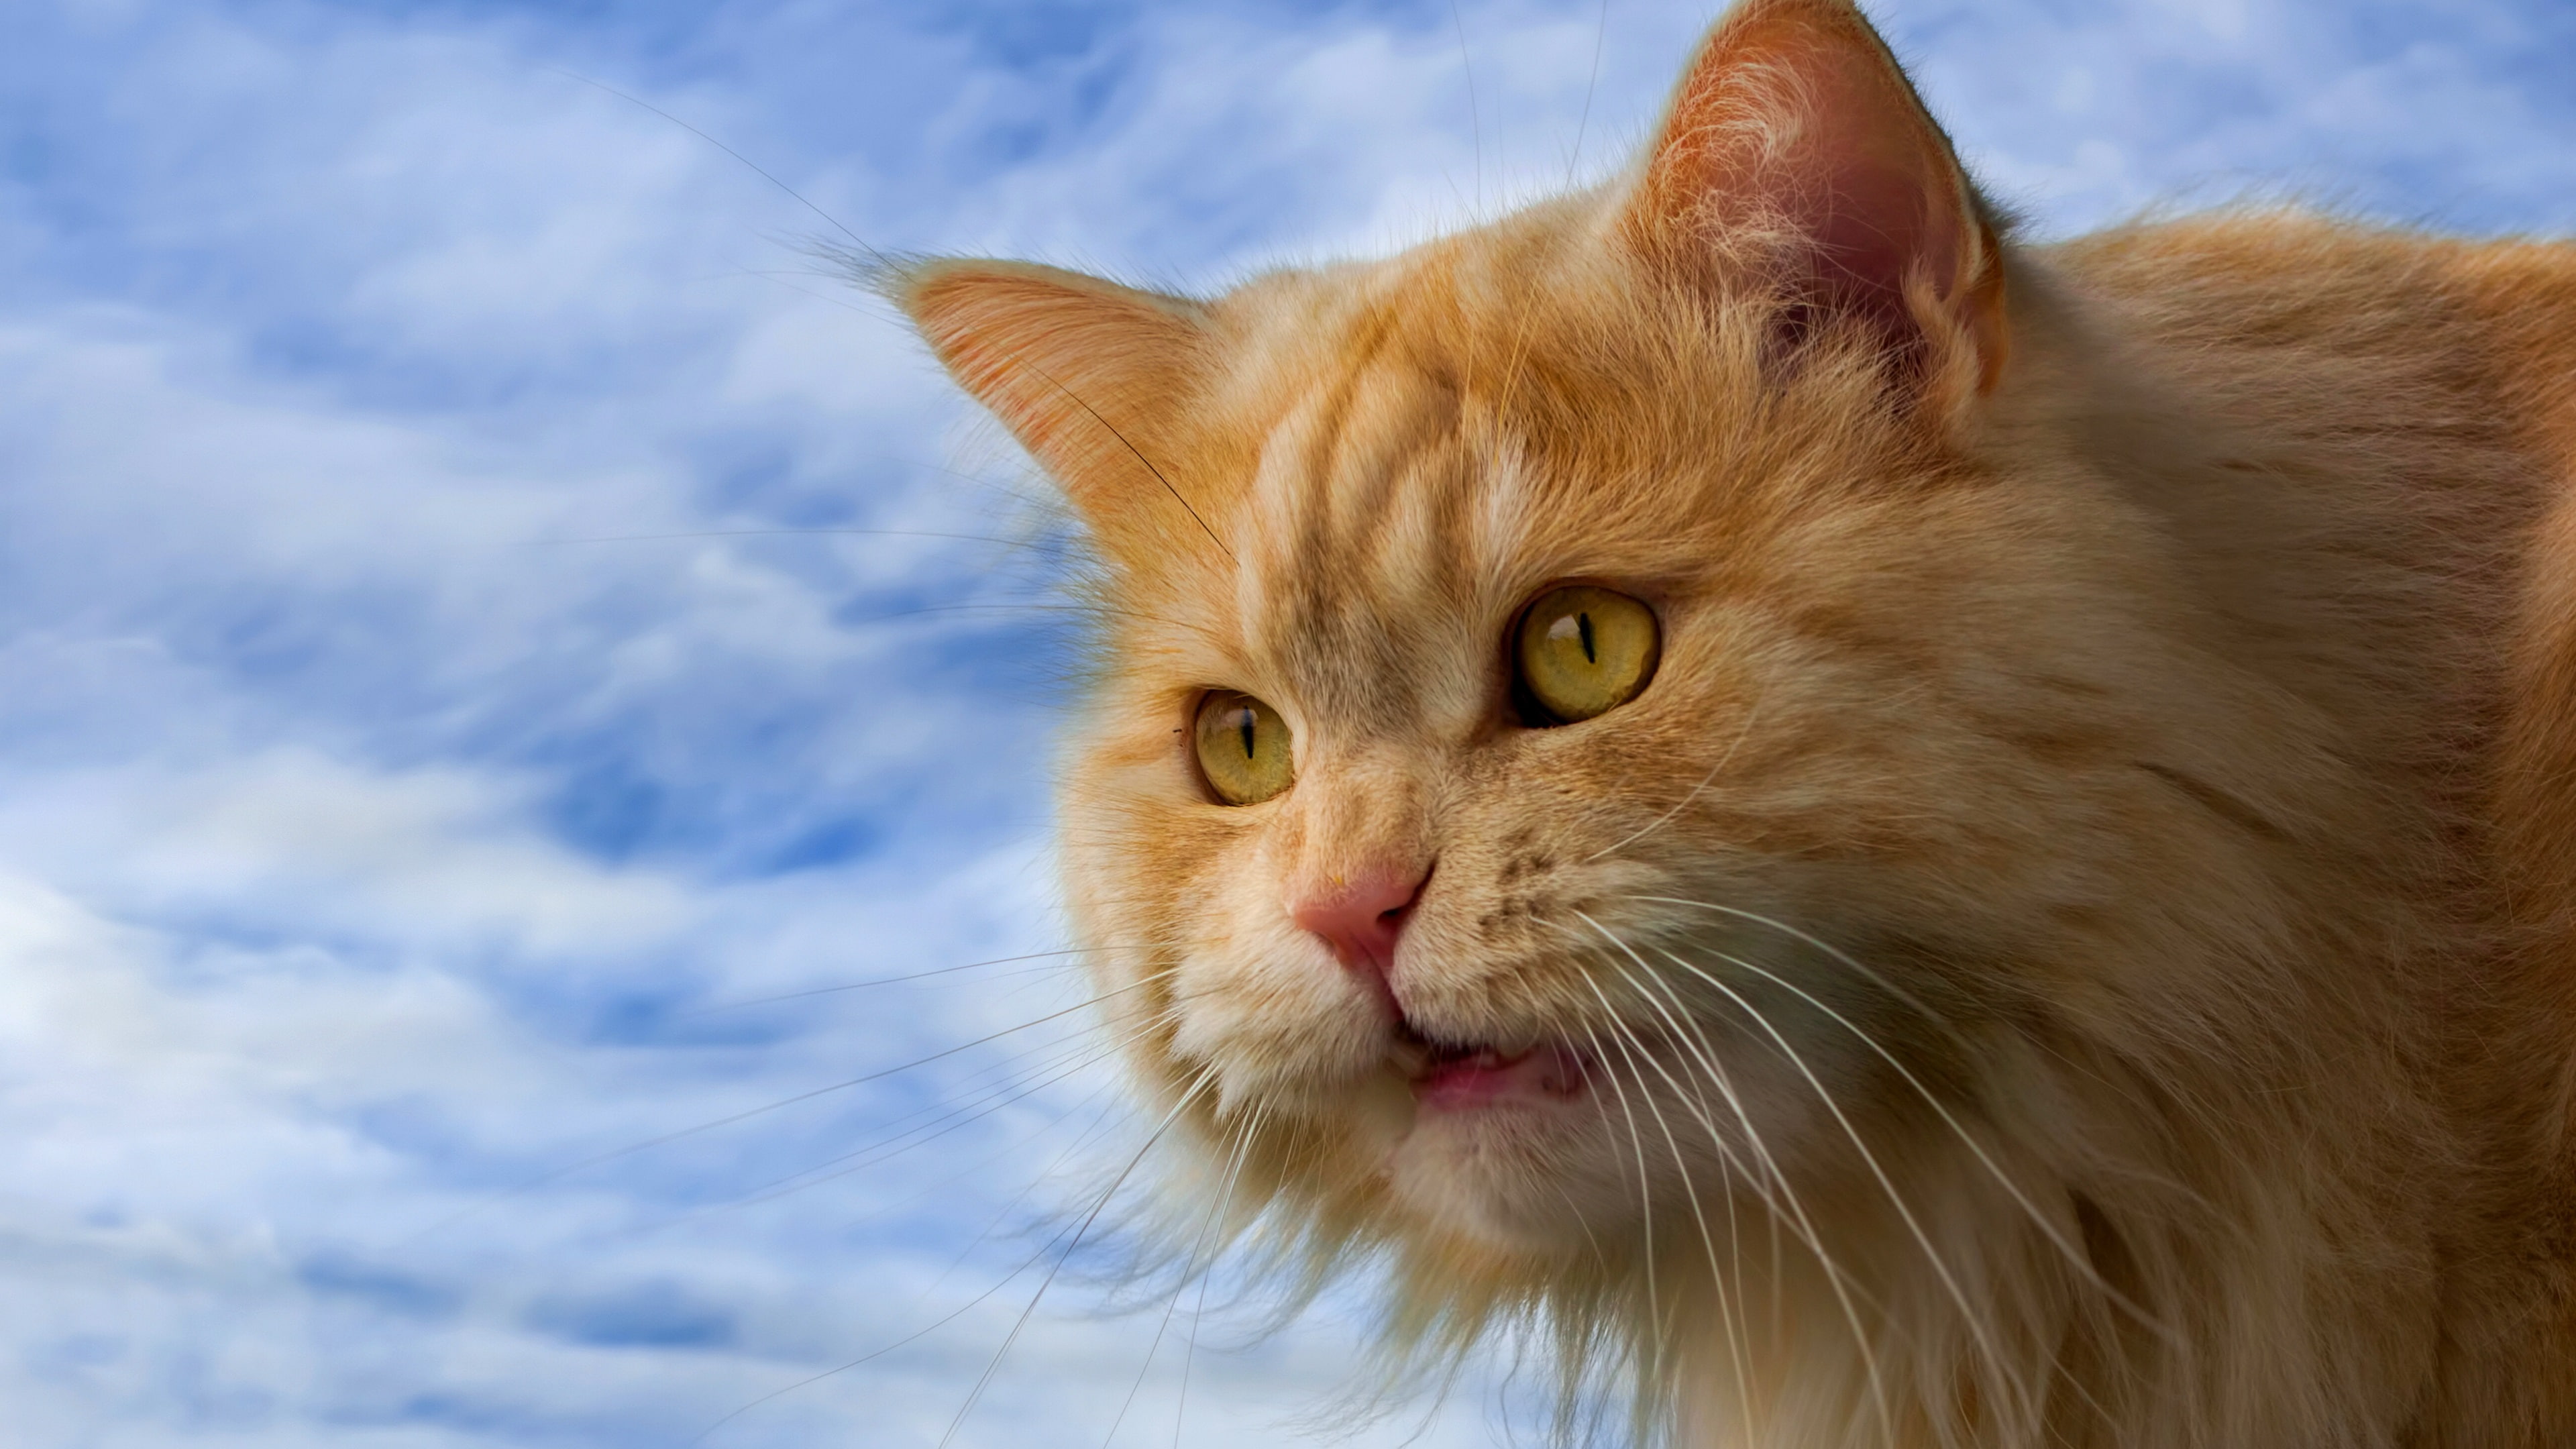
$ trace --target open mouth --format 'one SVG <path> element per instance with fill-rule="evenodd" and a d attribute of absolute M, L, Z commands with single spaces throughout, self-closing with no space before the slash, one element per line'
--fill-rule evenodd
<path fill-rule="evenodd" d="M 1392 1056 L 1398 1068 L 1408 1077 L 1417 1105 L 1436 1109 L 1465 1110 L 1517 1103 L 1563 1102 L 1582 1095 L 1599 1065 L 1592 1055 L 1561 1043 L 1543 1042 L 1512 1048 L 1485 1044 L 1444 1042 L 1422 1035 L 1408 1022 L 1399 1022 Z"/>

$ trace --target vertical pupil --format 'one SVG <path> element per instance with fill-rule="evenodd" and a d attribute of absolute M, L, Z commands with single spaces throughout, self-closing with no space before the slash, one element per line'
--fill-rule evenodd
<path fill-rule="evenodd" d="M 1256 712 L 1248 707 L 1239 711 L 1238 722 L 1241 741 L 1247 761 L 1256 758 L 1256 739 L 1257 717 Z"/>
<path fill-rule="evenodd" d="M 1588 663 L 1597 663 L 1593 625 L 1588 612 L 1579 612 L 1577 616 L 1577 625 L 1581 647 Z"/>

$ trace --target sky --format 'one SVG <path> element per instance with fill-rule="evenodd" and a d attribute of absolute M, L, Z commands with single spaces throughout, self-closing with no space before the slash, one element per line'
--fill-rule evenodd
<path fill-rule="evenodd" d="M 1049 1280 L 1067 1231 L 1141 1137 L 1086 1029 L 1051 884 L 1048 768 L 1082 669 L 1065 528 L 1029 465 L 949 387 L 895 318 L 816 259 L 823 244 L 1032 257 L 1201 292 L 1272 266 L 1391 250 L 1615 168 L 1641 139 L 1711 7 L 1652 0 L 1356 2 L 12 0 L 0 65 L 0 1399 L 11 1445 L 407 1448 L 1496 1444 L 1527 1412 L 1499 1373 L 1358 1421 L 1338 1395 L 1366 1363 L 1364 1283 L 1264 1338 L 1256 1304 L 1118 1289 L 1108 1222 Z M 2486 234 L 2576 231 L 2576 9 L 2558 0 L 1883 0 L 1873 9 L 1986 186 L 2044 237 L 2245 194 L 2307 196 L 2380 219 Z"/>

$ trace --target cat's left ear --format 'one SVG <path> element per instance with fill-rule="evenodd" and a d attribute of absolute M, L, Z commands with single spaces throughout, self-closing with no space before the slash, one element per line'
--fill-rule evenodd
<path fill-rule="evenodd" d="M 1953 150 L 1877 32 L 1850 0 L 1744 0 L 1715 26 L 1692 62 L 1618 221 L 1623 239 L 1651 265 L 1710 286 L 1743 286 L 1748 268 L 1755 282 L 1784 292 L 1789 317 L 1801 326 L 1847 318 L 1877 331 L 1892 352 L 1982 394 L 2002 376 L 2007 343 L 2000 241 Z"/>
<path fill-rule="evenodd" d="M 1199 304 L 1051 267 L 1007 261 L 938 259 L 893 270 L 883 284 L 957 382 L 991 410 L 1060 483 L 1097 532 L 1109 537 L 1164 522 L 1129 505 L 1137 498 L 1169 489 L 1157 465 L 1175 409 L 1206 375 L 1210 338 Z"/>

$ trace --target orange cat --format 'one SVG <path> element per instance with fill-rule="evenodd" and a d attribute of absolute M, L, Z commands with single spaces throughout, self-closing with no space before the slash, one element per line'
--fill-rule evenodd
<path fill-rule="evenodd" d="M 1391 1341 L 1435 1358 L 1508 1324 L 1552 1334 L 1573 1385 L 1628 1380 L 1648 1438 L 1754 1446 L 2549 1446 L 2575 1444 L 2576 702 L 2576 247 L 2447 241 L 2288 211 L 2236 211 L 2034 248 L 2013 242 L 1864 18 L 1844 0 L 1749 0 L 1716 27 L 1628 176 L 1381 262 L 1277 273 L 1202 302 L 1017 263 L 930 260 L 889 279 L 939 357 L 1059 477 L 1098 545 L 1103 664 L 1063 793 L 1069 897 L 1134 1075 L 1230 1195 L 1232 1224 L 1320 1274 L 1365 1256 L 1392 1263 Z"/>

